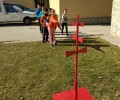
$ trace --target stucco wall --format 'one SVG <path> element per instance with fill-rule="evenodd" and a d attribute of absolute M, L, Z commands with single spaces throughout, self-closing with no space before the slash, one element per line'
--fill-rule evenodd
<path fill-rule="evenodd" d="M 49 8 L 49 0 L 46 0 L 45 4 L 45 8 Z"/>
<path fill-rule="evenodd" d="M 102 17 L 111 16 L 112 6 L 112 1 L 114 0 L 60 0 L 60 16 L 62 13 L 63 9 L 67 8 L 68 10 L 68 12 L 69 18 L 73 18 L 78 14 L 79 14 L 81 18 L 94 17 Z"/>
<path fill-rule="evenodd" d="M 61 16 L 59 17 L 61 17 L 63 10 L 63 9 L 67 8 L 68 10 L 68 14 L 69 18 L 75 18 L 76 15 L 79 14 L 81 18 L 94 17 L 106 17 L 111 16 L 112 5 L 112 1 L 114 0 L 46 0 L 49 1 L 50 5 L 50 7 L 55 9 L 57 14 Z M 27 7 L 35 9 L 34 8 L 34 4 L 33 0 L 4 0 L 7 2 L 14 2 L 19 3 Z M 48 3 L 47 1 L 46 4 Z"/>
<path fill-rule="evenodd" d="M 56 15 L 57 13 L 59 17 L 60 13 L 60 1 L 62 0 L 49 0 L 50 5 L 50 9 L 51 8 L 55 9 L 56 13 Z"/>
<path fill-rule="evenodd" d="M 111 34 L 115 36 L 120 37 L 120 0 L 114 0 L 113 3 L 112 16 L 111 30 Z"/>
<path fill-rule="evenodd" d="M 4 0 L 5 2 L 12 3 L 19 3 L 25 6 L 26 7 L 30 8 L 35 9 L 35 8 L 33 0 Z"/>
<path fill-rule="evenodd" d="M 111 17 L 112 5 L 112 1 L 114 0 L 60 0 L 60 16 L 61 16 L 63 12 L 63 9 L 66 9 L 64 8 L 68 9 L 69 24 L 74 21 L 75 21 L 76 14 L 77 15 L 79 14 L 82 21 L 86 23 L 84 24 L 110 24 L 111 22 Z"/>
<path fill-rule="evenodd" d="M 114 0 L 47 0 L 46 5 L 47 8 L 50 4 L 51 9 L 52 8 L 55 9 L 57 14 L 59 15 L 59 19 L 60 19 L 63 12 L 63 9 L 67 8 L 68 10 L 69 23 L 70 23 L 74 21 L 77 14 L 79 14 L 83 21 L 87 24 L 94 24 L 111 23 L 111 17 L 112 5 L 112 1 Z M 6 0 L 4 1 L 10 2 L 14 2 L 19 3 L 27 7 L 35 9 L 34 7 L 34 3 L 33 0 Z M 117 0 L 119 1 L 120 1 L 120 0 Z M 48 4 L 49 2 L 49 5 Z"/>

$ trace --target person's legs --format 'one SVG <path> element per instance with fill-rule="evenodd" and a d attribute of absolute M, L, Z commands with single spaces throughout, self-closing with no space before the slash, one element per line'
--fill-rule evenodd
<path fill-rule="evenodd" d="M 68 35 L 68 26 L 66 21 L 65 25 L 66 29 L 66 35 Z"/>
<path fill-rule="evenodd" d="M 41 24 L 41 33 L 43 33 L 43 26 Z"/>
<path fill-rule="evenodd" d="M 62 34 L 63 36 L 64 24 L 64 23 L 62 23 Z"/>
<path fill-rule="evenodd" d="M 45 41 L 45 35 L 46 37 L 45 27 L 43 27 L 43 44 Z"/>
<path fill-rule="evenodd" d="M 39 17 L 38 22 L 40 28 L 40 32 L 41 32 L 41 28 L 42 26 L 40 22 L 40 18 Z"/>
<path fill-rule="evenodd" d="M 54 27 L 52 31 L 53 35 L 53 43 L 55 46 L 56 42 L 55 33 L 55 31 Z"/>
<path fill-rule="evenodd" d="M 40 27 L 40 19 L 38 17 L 38 24 Z"/>
<path fill-rule="evenodd" d="M 42 30 L 42 25 L 40 23 L 40 32 L 43 33 Z"/>
<path fill-rule="evenodd" d="M 47 43 L 48 39 L 48 30 L 46 26 L 45 28 L 45 40 Z"/>
<path fill-rule="evenodd" d="M 52 33 L 51 28 L 48 28 L 49 34 L 49 44 L 52 45 Z"/>

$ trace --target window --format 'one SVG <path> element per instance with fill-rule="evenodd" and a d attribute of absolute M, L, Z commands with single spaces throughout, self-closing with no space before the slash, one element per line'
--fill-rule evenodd
<path fill-rule="evenodd" d="M 21 5 L 17 4 L 14 5 L 22 9 L 23 11 L 25 7 Z"/>
<path fill-rule="evenodd" d="M 5 6 L 6 12 L 11 12 L 12 13 L 17 12 L 17 10 L 11 6 L 9 5 L 10 6 Z"/>
<path fill-rule="evenodd" d="M 1 5 L 0 7 L 0 12 L 2 12 Z"/>

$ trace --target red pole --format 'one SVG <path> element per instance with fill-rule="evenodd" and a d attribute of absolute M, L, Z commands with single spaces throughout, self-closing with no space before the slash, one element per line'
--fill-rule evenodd
<path fill-rule="evenodd" d="M 74 68 L 75 72 L 74 79 L 74 84 L 75 96 L 75 100 L 78 100 L 78 39 L 79 25 L 79 14 L 76 19 L 76 25 L 77 23 L 76 30 L 77 30 L 76 33 L 76 46 L 75 50 L 76 48 L 75 61 L 75 70 Z"/>

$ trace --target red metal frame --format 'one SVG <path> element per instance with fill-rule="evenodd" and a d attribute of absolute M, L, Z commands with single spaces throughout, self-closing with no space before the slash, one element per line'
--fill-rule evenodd
<path fill-rule="evenodd" d="M 78 88 L 78 54 L 81 53 L 87 53 L 87 47 L 81 48 L 83 49 L 78 50 L 78 41 L 81 43 L 83 43 L 83 39 L 82 38 L 78 36 L 79 30 L 79 26 L 82 26 L 83 28 L 84 24 L 85 23 L 79 23 L 79 14 L 76 19 L 76 22 L 72 23 L 73 26 L 76 26 L 76 35 L 72 35 L 72 39 L 76 40 L 76 42 L 75 51 L 66 51 L 66 57 L 68 57 L 74 54 L 75 54 L 74 64 L 75 62 L 74 69 L 74 90 L 65 91 L 60 93 L 57 93 L 52 95 L 54 100 L 94 100 L 93 96 L 88 92 L 86 88 Z"/>
<path fill-rule="evenodd" d="M 75 100 L 78 100 L 78 89 L 77 91 L 78 87 L 78 76 L 77 78 L 78 74 L 78 36 L 79 28 L 78 29 L 79 25 L 78 21 L 79 23 L 78 19 L 79 21 L 79 16 L 77 16 L 76 20 L 77 18 L 76 22 L 77 20 L 76 25 L 77 23 L 76 28 L 76 32 L 77 30 L 76 35 L 76 45 L 75 49 L 76 47 L 75 60 L 75 70 L 74 68 L 75 72 L 74 79 L 74 84 L 75 96 Z"/>

